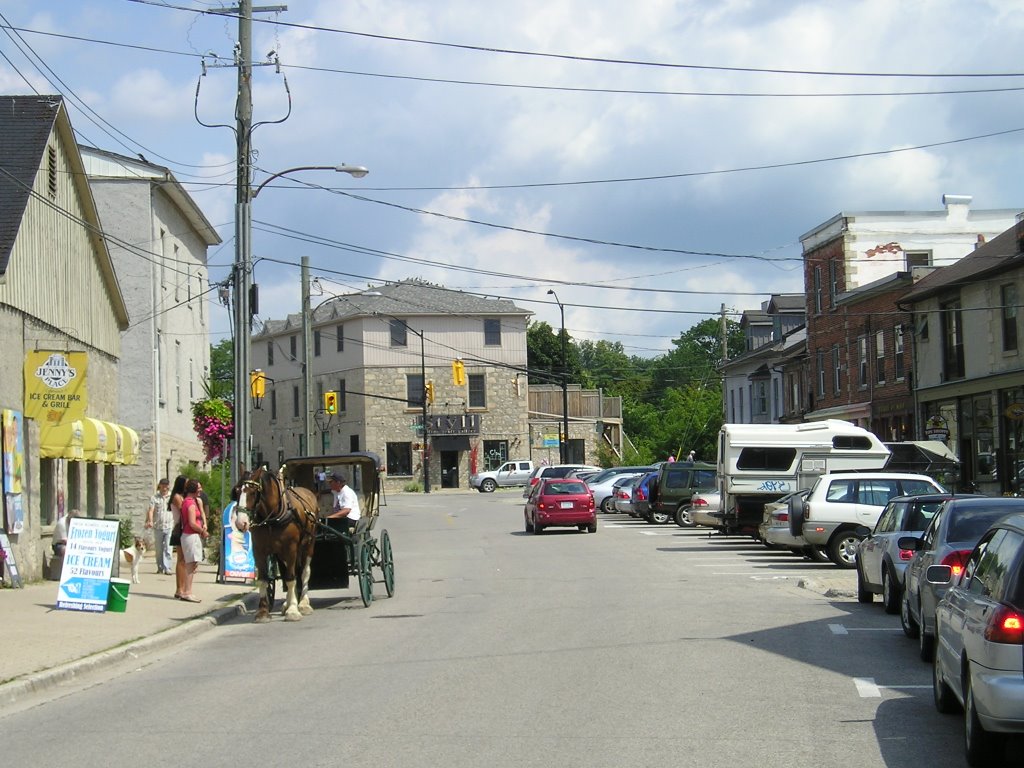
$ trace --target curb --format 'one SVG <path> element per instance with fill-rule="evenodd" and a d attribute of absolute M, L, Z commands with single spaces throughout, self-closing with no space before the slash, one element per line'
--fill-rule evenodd
<path fill-rule="evenodd" d="M 194 617 L 179 625 L 113 648 L 45 670 L 27 675 L 0 686 L 0 705 L 14 704 L 21 697 L 46 690 L 98 669 L 137 658 L 142 655 L 167 647 L 216 627 L 239 615 L 245 615 L 254 611 L 259 599 L 259 593 L 252 593 L 243 596 L 230 605 Z"/>

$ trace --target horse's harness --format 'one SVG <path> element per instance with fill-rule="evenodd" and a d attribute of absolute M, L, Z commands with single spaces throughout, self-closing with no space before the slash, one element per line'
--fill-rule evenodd
<path fill-rule="evenodd" d="M 298 517 L 300 510 L 286 503 L 286 496 L 290 496 L 281 479 L 266 472 L 262 477 L 268 477 L 278 485 L 278 508 L 263 519 L 256 520 L 254 515 L 249 527 L 275 526 L 286 525 L 294 515 Z M 262 483 L 250 478 L 242 481 L 241 488 L 251 491 L 257 502 L 263 500 L 266 507 Z M 316 519 L 315 512 L 304 508 L 302 509 L 307 516 Z"/>

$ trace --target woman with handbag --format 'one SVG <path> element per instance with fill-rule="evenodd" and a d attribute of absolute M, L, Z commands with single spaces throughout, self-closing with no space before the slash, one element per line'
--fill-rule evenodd
<path fill-rule="evenodd" d="M 173 526 L 170 538 L 170 544 L 176 553 L 175 572 L 176 587 L 174 597 L 180 599 L 183 593 L 185 573 L 185 566 L 180 550 L 182 529 L 181 518 L 181 510 L 185 495 L 185 489 L 187 478 L 180 474 L 174 482 L 167 505 L 171 513 L 173 521 Z"/>

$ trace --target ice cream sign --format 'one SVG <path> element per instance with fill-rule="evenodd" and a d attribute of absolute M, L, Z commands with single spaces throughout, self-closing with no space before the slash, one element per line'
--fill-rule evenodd
<path fill-rule="evenodd" d="M 85 352 L 67 352 L 47 350 L 31 351 L 26 356 L 24 370 L 26 399 L 24 411 L 26 416 L 52 426 L 84 417 L 87 404 L 86 376 L 87 356 Z"/>

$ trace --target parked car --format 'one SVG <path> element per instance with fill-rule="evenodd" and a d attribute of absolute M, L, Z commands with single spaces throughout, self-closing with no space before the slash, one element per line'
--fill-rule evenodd
<path fill-rule="evenodd" d="M 651 471 L 652 467 L 646 466 L 628 466 L 624 467 L 615 467 L 606 469 L 591 477 L 587 483 L 594 495 L 596 507 L 603 513 L 611 513 L 615 511 L 614 506 L 615 500 L 612 495 L 612 489 L 616 481 L 628 477 L 633 477 Z"/>
<path fill-rule="evenodd" d="M 657 471 L 653 471 L 640 476 L 633 487 L 633 494 L 629 511 L 630 516 L 640 518 L 645 518 L 649 513 L 649 504 L 652 482 L 656 481 L 658 475 Z"/>
<path fill-rule="evenodd" d="M 567 478 L 572 478 L 587 481 L 598 473 L 600 470 L 588 468 L 571 469 L 566 475 Z"/>
<path fill-rule="evenodd" d="M 525 531 L 539 534 L 547 527 L 576 527 L 581 531 L 593 533 L 597 531 L 596 512 L 593 496 L 585 482 L 577 479 L 559 478 L 543 478 L 533 487 L 524 507 Z"/>
<path fill-rule="evenodd" d="M 619 513 L 630 514 L 632 511 L 636 489 L 638 485 L 643 479 L 644 475 L 637 475 L 620 478 L 613 487 L 612 497 L 613 499 L 613 511 Z"/>
<path fill-rule="evenodd" d="M 886 506 L 872 531 L 859 544 L 857 552 L 857 590 L 859 603 L 872 603 L 875 594 L 881 594 L 885 612 L 892 614 L 899 613 L 903 590 L 905 570 L 914 554 L 913 550 L 899 548 L 899 539 L 903 536 L 919 536 L 923 533 L 943 502 L 953 497 L 948 494 L 929 494 L 925 495 L 893 497 Z"/>
<path fill-rule="evenodd" d="M 531 460 L 515 460 L 503 463 L 498 469 L 472 474 L 470 478 L 470 486 L 481 492 L 488 493 L 493 492 L 497 487 L 516 486 L 526 485 L 534 468 Z"/>
<path fill-rule="evenodd" d="M 791 532 L 795 535 L 802 535 L 807 544 L 826 547 L 830 560 L 840 568 L 855 568 L 858 542 L 866 535 L 864 529 L 873 529 L 888 501 L 896 496 L 947 492 L 936 481 L 925 475 L 906 473 L 872 472 L 841 472 L 821 475 L 817 478 L 800 508 L 793 507 L 790 512 Z"/>
<path fill-rule="evenodd" d="M 935 609 L 946 590 L 946 585 L 929 582 L 926 577 L 928 567 L 935 564 L 951 566 L 953 576 L 960 577 L 969 554 L 991 525 L 1007 515 L 1017 512 L 1024 512 L 1024 498 L 995 498 L 967 496 L 952 499 L 943 503 L 921 537 L 905 536 L 899 538 L 897 546 L 916 552 L 906 569 L 904 594 L 900 609 L 901 625 L 907 637 L 919 639 L 919 654 L 924 661 L 931 661 L 934 647 L 934 635 Z"/>
<path fill-rule="evenodd" d="M 716 488 L 716 465 L 704 463 L 675 461 L 662 464 L 656 482 L 652 484 L 653 491 L 650 496 L 648 520 L 652 522 L 662 524 L 674 519 L 679 508 L 689 506 L 694 493 L 712 490 Z"/>
<path fill-rule="evenodd" d="M 802 537 L 793 535 L 789 522 L 792 509 L 801 507 L 810 489 L 802 489 L 785 495 L 774 501 L 765 504 L 762 523 L 758 530 L 761 540 L 767 547 L 775 549 L 784 548 L 805 556 L 816 562 L 825 563 L 830 561 L 826 548 L 820 545 L 811 546 Z"/>
<path fill-rule="evenodd" d="M 566 464 L 562 465 L 544 465 L 535 467 L 529 478 L 523 493 L 523 498 L 528 498 L 533 488 L 541 478 L 565 478 L 572 470 L 587 470 L 600 471 L 600 468 L 589 465 L 577 464 Z"/>
<path fill-rule="evenodd" d="M 1004 733 L 1024 733 L 1024 545 L 1024 514 L 1014 514 L 1003 518 L 987 531 L 966 560 L 961 578 L 955 580 L 952 565 L 932 565 L 927 570 L 927 579 L 946 586 L 946 593 L 936 607 L 935 622 L 936 645 L 933 669 L 934 702 L 939 712 L 952 713 L 961 705 L 964 711 L 965 750 L 968 764 L 972 766 L 1007 764 L 1002 754 Z"/>
<path fill-rule="evenodd" d="M 694 493 L 690 499 L 689 503 L 678 507 L 673 517 L 677 525 L 684 528 L 703 526 L 717 528 L 721 526 L 721 496 L 719 491 L 714 489 Z"/>

